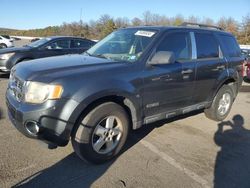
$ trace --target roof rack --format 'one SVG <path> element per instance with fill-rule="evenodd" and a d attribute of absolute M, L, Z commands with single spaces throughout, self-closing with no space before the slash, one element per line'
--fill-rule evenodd
<path fill-rule="evenodd" d="M 210 28 L 219 30 L 223 31 L 224 29 L 220 27 L 211 25 L 203 24 L 188 22 L 184 22 L 179 26 L 194 26 L 202 28 Z"/>

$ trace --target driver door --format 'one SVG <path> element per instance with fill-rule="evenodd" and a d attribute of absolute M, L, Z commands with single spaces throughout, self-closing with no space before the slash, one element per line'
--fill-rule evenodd
<path fill-rule="evenodd" d="M 189 32 L 174 31 L 174 32 L 168 32 L 160 43 L 156 48 L 156 52 L 161 51 L 169 51 L 174 53 L 176 60 L 174 63 L 157 65 L 147 65 L 145 69 L 144 76 L 144 91 L 143 104 L 145 116 L 148 117 L 157 114 L 174 111 L 181 108 L 188 106 L 191 102 L 194 89 L 195 73 L 195 63 L 191 59 L 191 47 L 190 36 Z"/>
<path fill-rule="evenodd" d="M 53 41 L 46 45 L 41 48 L 38 53 L 39 58 L 54 56 L 62 55 L 66 54 L 70 54 L 70 39 L 63 39 L 59 40 Z"/>

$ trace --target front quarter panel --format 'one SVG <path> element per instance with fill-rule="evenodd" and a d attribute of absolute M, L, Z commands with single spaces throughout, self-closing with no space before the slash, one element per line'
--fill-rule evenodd
<path fill-rule="evenodd" d="M 136 70 L 138 66 L 131 65 L 127 66 L 122 66 L 119 70 L 115 69 L 107 71 L 100 71 L 78 75 L 71 76 L 70 78 L 56 80 L 53 82 L 62 84 L 64 88 L 63 98 L 70 98 L 78 102 L 80 104 L 73 111 L 70 121 L 75 123 L 83 111 L 89 105 L 95 101 L 104 97 L 113 96 L 120 96 L 128 99 L 133 105 L 135 109 L 136 117 L 135 119 L 140 120 L 142 117 L 141 107 L 142 101 L 141 95 L 142 91 L 141 91 L 143 83 L 140 77 L 139 71 Z M 72 129 L 72 127 L 68 129 Z"/>
<path fill-rule="evenodd" d="M 25 59 L 29 59 L 33 58 L 32 55 L 32 53 L 28 52 L 16 52 L 8 61 L 6 65 L 6 66 L 9 70 L 14 66 L 21 61 Z"/>

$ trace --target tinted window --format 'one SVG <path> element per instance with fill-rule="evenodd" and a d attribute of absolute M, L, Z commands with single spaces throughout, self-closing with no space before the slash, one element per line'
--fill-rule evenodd
<path fill-rule="evenodd" d="M 76 39 L 74 40 L 72 40 L 71 48 L 90 48 L 92 45 L 92 43 L 88 41 Z"/>
<path fill-rule="evenodd" d="M 187 60 L 191 59 L 190 40 L 189 33 L 169 33 L 165 38 L 160 44 L 157 49 L 157 51 L 170 51 L 174 53 L 177 60 Z"/>
<path fill-rule="evenodd" d="M 217 42 L 212 34 L 204 33 L 196 33 L 195 35 L 197 51 L 197 57 L 198 59 L 207 58 L 215 58 L 219 57 L 219 46 Z"/>
<path fill-rule="evenodd" d="M 219 35 L 222 37 L 220 37 L 223 43 L 223 44 L 225 47 L 229 56 L 232 57 L 239 57 L 241 53 L 240 54 L 240 49 L 235 38 L 231 36 L 225 35 Z"/>
<path fill-rule="evenodd" d="M 60 40 L 53 42 L 47 45 L 45 48 L 50 49 L 66 49 L 70 47 L 70 40 Z"/>
<path fill-rule="evenodd" d="M 37 40 L 29 44 L 28 45 L 28 46 L 33 47 L 38 47 L 43 45 L 53 39 L 49 38 L 42 38 L 44 39 Z"/>
<path fill-rule="evenodd" d="M 250 50 L 248 49 L 241 49 L 241 54 L 246 57 L 249 58 L 250 56 Z"/>

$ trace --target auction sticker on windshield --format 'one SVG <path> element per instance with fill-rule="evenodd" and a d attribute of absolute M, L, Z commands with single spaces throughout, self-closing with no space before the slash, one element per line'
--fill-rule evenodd
<path fill-rule="evenodd" d="M 151 37 L 156 33 L 154 32 L 148 31 L 144 31 L 140 30 L 136 32 L 135 35 L 140 36 Z"/>

